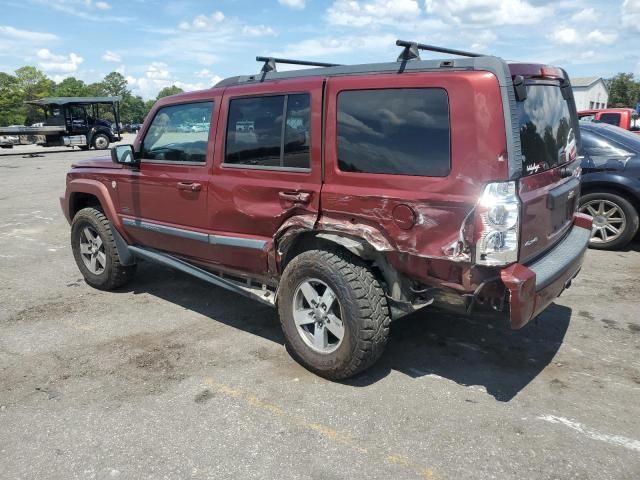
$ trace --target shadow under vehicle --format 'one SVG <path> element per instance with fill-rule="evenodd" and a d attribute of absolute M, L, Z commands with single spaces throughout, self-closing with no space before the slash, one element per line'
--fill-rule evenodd
<path fill-rule="evenodd" d="M 119 125 L 119 103 L 122 97 L 114 96 L 112 97 L 49 97 L 31 101 L 25 103 L 41 107 L 44 113 L 45 121 L 29 126 L 20 126 L 0 127 L 0 135 L 15 136 L 19 138 L 19 144 L 39 144 L 45 147 L 77 146 L 81 149 L 86 150 L 92 147 L 97 150 L 106 150 L 111 143 L 121 140 Z M 103 118 L 108 113 L 113 118 L 113 122 Z"/>

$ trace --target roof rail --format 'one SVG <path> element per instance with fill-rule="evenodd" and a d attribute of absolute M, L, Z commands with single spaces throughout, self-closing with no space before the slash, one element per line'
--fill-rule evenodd
<path fill-rule="evenodd" d="M 487 55 L 477 53 L 458 50 L 424 44 L 401 40 L 397 40 L 396 45 L 405 48 L 396 61 L 406 61 L 414 59 L 420 60 L 419 50 L 425 50 L 430 51 L 450 54 L 469 57 L 483 57 Z"/>
<path fill-rule="evenodd" d="M 276 67 L 276 63 L 311 66 L 326 67 L 342 66 L 339 64 L 298 60 L 288 59 L 269 57 L 257 56 L 256 61 L 260 62 L 264 62 L 261 72 L 265 73 L 273 71 L 277 71 Z"/>

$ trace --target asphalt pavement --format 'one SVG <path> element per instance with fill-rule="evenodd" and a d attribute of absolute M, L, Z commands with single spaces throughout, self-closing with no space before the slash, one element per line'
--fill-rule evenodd
<path fill-rule="evenodd" d="M 0 151 L 0 358 L 0 477 L 8 479 L 199 479 L 636 479 L 640 478 L 640 244 L 622 252 L 589 251 L 585 266 L 572 287 L 536 321 L 515 333 L 502 324 L 423 310 L 392 325 L 390 345 L 378 364 L 364 374 L 344 382 L 330 382 L 312 375 L 293 361 L 286 352 L 275 310 L 157 265 L 141 263 L 135 282 L 117 292 L 100 292 L 87 286 L 76 268 L 69 245 L 69 227 L 61 213 L 58 198 L 64 191 L 65 173 L 73 161 L 97 155 L 95 151 L 53 153 L 42 149 L 42 157 L 24 158 L 26 150 Z"/>

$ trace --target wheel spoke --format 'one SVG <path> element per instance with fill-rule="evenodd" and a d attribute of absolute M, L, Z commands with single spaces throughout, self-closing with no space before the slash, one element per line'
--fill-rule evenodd
<path fill-rule="evenodd" d="M 615 227 L 611 225 L 608 224 L 604 226 L 604 228 L 609 230 L 610 231 L 615 235 L 617 235 L 619 232 L 619 230 Z"/>
<path fill-rule="evenodd" d="M 618 212 L 618 211 L 617 207 L 613 206 L 611 209 L 603 213 L 606 218 L 609 218 L 614 214 Z"/>
<path fill-rule="evenodd" d="M 608 221 L 608 223 L 623 223 L 624 219 L 620 218 L 609 218 Z"/>
<path fill-rule="evenodd" d="M 600 229 L 602 236 L 603 241 L 606 242 L 608 241 L 608 236 L 607 232 L 605 228 L 600 228 Z"/>
<path fill-rule="evenodd" d="M 316 324 L 314 333 L 313 342 L 314 346 L 319 349 L 325 349 L 327 346 L 327 331 L 324 325 L 320 325 Z"/>
<path fill-rule="evenodd" d="M 598 204 L 598 209 L 597 211 L 598 215 L 603 215 L 604 213 L 604 205 L 605 205 L 603 200 L 600 200 Z"/>
<path fill-rule="evenodd" d="M 101 252 L 98 252 L 96 256 L 99 263 L 102 268 L 105 268 L 106 266 L 106 257 L 105 253 Z"/>
<path fill-rule="evenodd" d="M 337 316 L 333 314 L 328 314 L 328 320 L 325 324 L 326 328 L 340 341 L 344 335 L 344 328 L 343 323 Z"/>
<path fill-rule="evenodd" d="M 90 255 L 89 245 L 86 243 L 80 243 L 80 250 L 81 254 L 88 255 Z"/>
<path fill-rule="evenodd" d="M 586 209 L 588 210 L 592 217 L 594 217 L 598 215 L 597 211 L 590 205 L 587 205 Z"/>
<path fill-rule="evenodd" d="M 305 325 L 309 324 L 314 323 L 315 319 L 312 315 L 313 311 L 312 309 L 294 309 L 294 318 L 296 325 Z"/>
<path fill-rule="evenodd" d="M 90 264 L 90 268 L 93 274 L 94 273 L 96 272 L 96 255 L 91 255 Z"/>
<path fill-rule="evenodd" d="M 323 305 L 326 311 L 330 311 L 331 308 L 336 298 L 336 297 L 332 289 L 327 286 L 327 287 L 323 295 L 320 300 L 320 304 Z"/>
<path fill-rule="evenodd" d="M 313 286 L 308 282 L 304 282 L 300 287 L 301 290 L 305 299 L 309 305 L 317 304 L 319 300 L 319 296 L 317 292 Z"/>
<path fill-rule="evenodd" d="M 103 243 L 101 238 L 98 234 L 95 239 L 96 243 L 96 247 L 99 248 L 103 245 Z"/>
<path fill-rule="evenodd" d="M 95 239 L 93 235 L 88 227 L 85 227 L 83 231 L 84 234 L 86 239 L 89 241 L 93 241 Z"/>

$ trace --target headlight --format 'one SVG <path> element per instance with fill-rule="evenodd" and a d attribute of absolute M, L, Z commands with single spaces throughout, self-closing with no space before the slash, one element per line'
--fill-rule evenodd
<path fill-rule="evenodd" d="M 489 266 L 507 265 L 516 261 L 518 257 L 518 246 L 520 202 L 516 194 L 516 182 L 500 182 L 498 183 L 491 183 L 486 186 L 478 202 L 477 211 L 480 232 L 476 247 L 476 263 Z"/>

